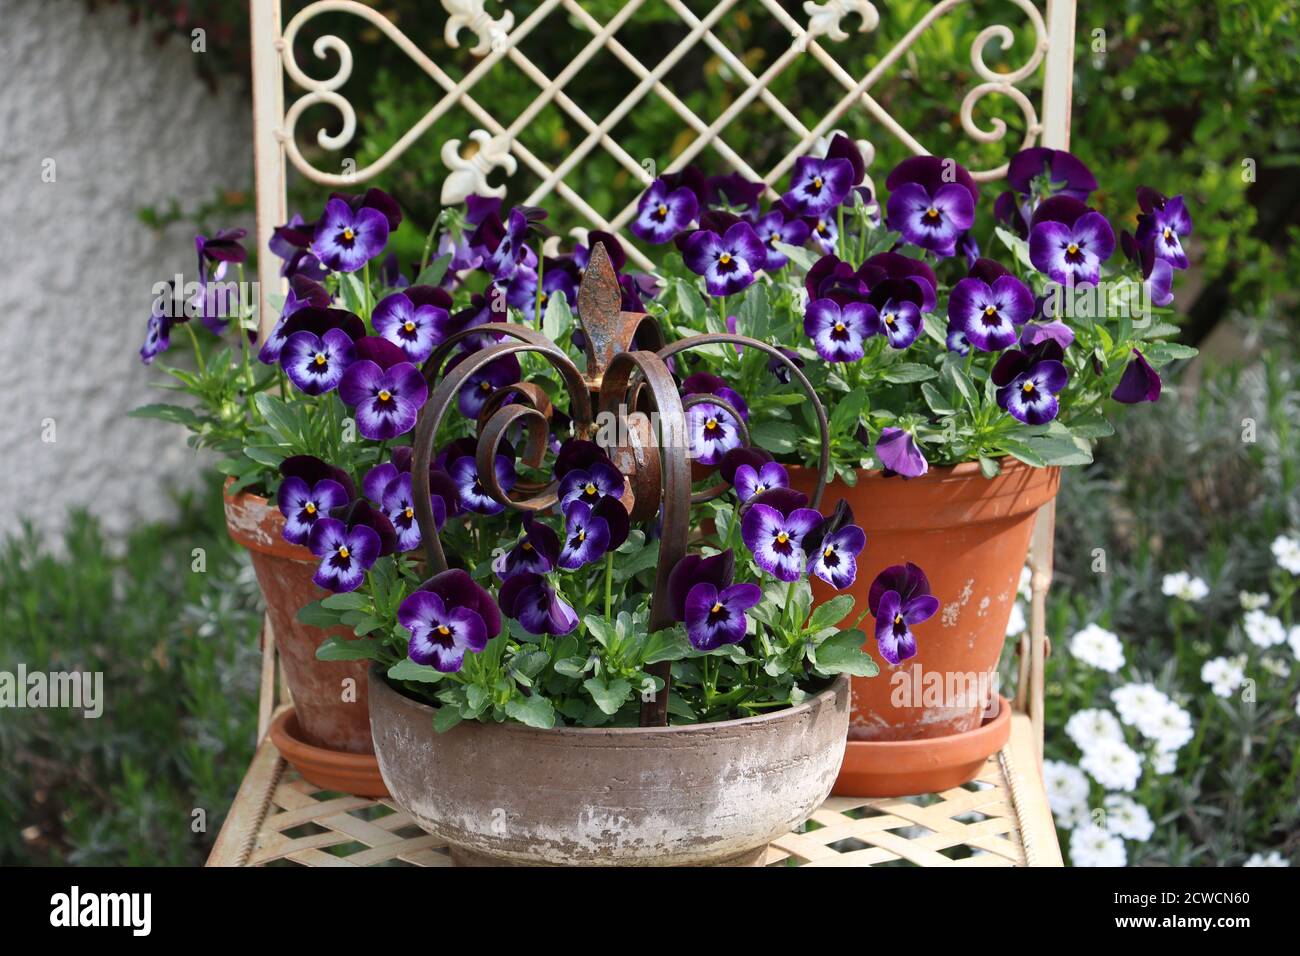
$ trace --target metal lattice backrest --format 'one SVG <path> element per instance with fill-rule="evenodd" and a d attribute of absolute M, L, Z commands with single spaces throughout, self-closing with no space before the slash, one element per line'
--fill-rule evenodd
<path fill-rule="evenodd" d="M 602 23 L 578 0 L 534 0 L 517 19 L 510 0 L 441 0 L 445 45 L 458 51 L 466 43 L 475 62 L 457 78 L 378 11 L 352 0 L 316 0 L 283 23 L 280 0 L 251 0 L 258 243 L 265 250 L 274 226 L 286 221 L 286 157 L 303 176 L 326 187 L 352 189 L 381 175 L 420 140 L 421 155 L 438 156 L 447 173 L 439 196 L 444 206 L 460 202 L 470 194 L 504 196 L 526 204 L 566 205 L 586 226 L 617 233 L 632 219 L 638 195 L 657 173 L 672 173 L 693 162 L 767 183 L 770 195 L 795 163 L 855 110 L 915 155 L 956 148 L 901 125 L 873 94 L 936 21 L 970 0 L 942 0 L 932 6 L 861 76 L 844 67 L 848 50 L 860 55 L 881 22 L 882 13 L 869 0 L 716 0 L 698 13 L 684 0 L 628 0 Z M 1023 117 L 1021 143 L 1007 142 L 1005 156 L 1026 145 L 1068 148 L 1075 16 L 1074 0 L 1047 0 L 1043 10 L 1031 0 L 999 0 L 989 4 L 1015 16 L 1019 32 L 1001 24 L 986 27 L 975 36 L 967 55 L 978 83 L 954 93 L 962 134 L 977 144 L 1006 141 L 1010 126 L 998 117 L 982 128 L 973 115 L 981 100 L 994 95 L 1008 99 Z M 326 15 L 359 17 L 417 65 L 441 91 L 418 121 L 371 163 L 336 173 L 357 130 L 357 110 L 344 92 L 353 70 L 353 53 L 345 40 L 326 32 L 309 46 L 320 65 L 337 64 L 332 74 L 314 78 L 296 60 L 307 24 Z M 1045 595 L 1050 580 L 1052 508 L 1048 505 L 1035 529 L 1031 640 L 1023 644 L 1019 701 L 1041 730 Z M 731 73 L 739 92 L 713 118 L 699 116 L 672 90 L 672 77 L 687 55 L 702 48 Z M 646 99 L 658 99 L 680 120 L 684 138 L 652 168 L 621 146 L 615 129 Z M 742 12 L 771 17 L 791 39 L 757 72 L 717 35 L 722 18 Z M 793 63 L 815 61 L 835 95 L 813 123 L 800 118 L 771 89 Z M 581 71 L 598 56 L 628 71 L 636 85 L 607 115 L 592 117 L 582 108 Z M 626 174 L 627 190 L 609 209 L 597 209 L 565 180 L 595 156 L 607 156 Z M 767 168 L 757 169 L 727 143 L 728 128 L 762 117 L 785 147 Z M 520 46 L 552 31 L 578 29 L 590 37 L 555 76 L 547 76 Z M 515 116 L 496 116 L 481 87 L 493 70 L 520 73 L 538 88 L 535 98 Z M 523 134 L 542 112 L 554 108 L 581 131 L 581 137 L 551 157 L 527 146 Z M 634 29 L 639 11 L 673 23 L 659 62 L 643 63 L 619 39 L 620 31 Z M 342 125 L 316 132 L 316 145 L 334 159 L 331 170 L 317 168 L 300 147 L 298 124 L 305 111 L 320 105 L 335 112 Z M 283 287 L 272 256 L 258 257 L 263 333 L 275 323 L 265 297 Z M 1021 36 L 1019 65 L 995 71 L 984 58 L 994 40 L 1006 55 Z M 1006 161 L 971 171 L 977 181 L 989 181 L 1005 175 Z M 628 243 L 628 256 L 641 268 L 652 267 L 645 255 Z M 1025 92 L 1042 72 L 1039 104 Z M 285 77 L 298 89 L 286 112 Z M 874 144 L 859 141 L 870 165 Z M 526 175 L 532 187 L 525 195 L 519 183 Z"/>

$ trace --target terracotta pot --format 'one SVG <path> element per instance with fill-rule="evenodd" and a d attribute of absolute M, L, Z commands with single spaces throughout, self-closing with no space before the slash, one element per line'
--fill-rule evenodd
<path fill-rule="evenodd" d="M 585 865 L 693 865 L 758 863 L 768 842 L 804 820 L 828 795 L 841 765 L 848 721 L 849 684 L 845 676 L 799 706 L 751 718 L 709 724 L 644 728 L 561 728 L 542 730 L 514 724 L 464 722 L 440 735 L 433 728 L 433 708 L 395 691 L 377 670 L 372 670 L 371 716 L 379 768 L 394 799 L 422 828 L 448 842 L 454 860 L 462 864 Z"/>
<path fill-rule="evenodd" d="M 351 753 L 317 747 L 304 741 L 294 708 L 288 708 L 279 713 L 269 726 L 268 735 L 278 751 L 306 780 L 324 790 L 370 797 L 388 797 L 389 793 L 380 775 L 374 754 Z"/>
<path fill-rule="evenodd" d="M 357 754 L 373 754 L 369 720 L 367 661 L 327 662 L 316 659 L 316 648 L 330 636 L 352 637 L 352 632 L 347 628 L 320 629 L 297 621 L 298 609 L 328 594 L 311 580 L 318 561 L 307 548 L 291 544 L 280 536 L 285 520 L 276 507 L 260 496 L 243 493 L 225 497 L 225 514 L 230 537 L 249 550 L 275 635 L 283 672 L 294 702 L 301 741 L 314 747 Z"/>
<path fill-rule="evenodd" d="M 846 627 L 866 608 L 871 582 L 884 567 L 911 561 L 923 569 L 941 606 L 936 616 L 914 628 L 919 653 L 895 668 L 878 654 L 871 616 L 862 623 L 868 638 L 864 646 L 882 668 L 875 678 L 854 678 L 850 740 L 912 740 L 964 734 L 980 727 L 995 691 L 995 670 L 1006 639 L 1006 631 L 1037 510 L 1055 496 L 1060 482 L 1058 468 L 1033 468 L 1008 457 L 996 478 L 984 479 L 975 463 L 933 469 L 918 479 L 886 478 L 878 471 L 862 472 L 853 488 L 834 481 L 828 485 L 821 509 L 828 514 L 842 496 L 868 537 L 851 591 L 857 606 Z M 812 494 L 816 472 L 796 466 L 790 469 L 792 486 Z M 816 578 L 813 582 L 815 604 L 826 601 L 837 592 Z"/>

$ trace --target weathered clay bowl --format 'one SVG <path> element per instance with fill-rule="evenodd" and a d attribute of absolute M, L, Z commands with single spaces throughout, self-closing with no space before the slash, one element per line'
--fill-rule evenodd
<path fill-rule="evenodd" d="M 849 679 L 841 674 L 829 688 L 799 706 L 751 718 L 701 725 L 642 728 L 558 728 L 544 731 L 517 724 L 462 723 L 440 735 L 433 728 L 433 708 L 394 691 L 379 670 L 370 671 L 370 718 L 381 775 L 394 799 L 425 830 L 447 841 L 456 863 L 499 865 L 702 865 L 759 863 L 768 842 L 805 820 L 830 793 L 844 754 L 850 699 Z"/>

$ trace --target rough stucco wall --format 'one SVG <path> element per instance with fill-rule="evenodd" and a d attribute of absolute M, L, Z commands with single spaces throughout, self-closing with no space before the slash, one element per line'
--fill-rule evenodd
<path fill-rule="evenodd" d="M 215 187 L 247 188 L 251 180 L 250 119 L 243 93 L 231 82 L 215 97 L 196 77 L 191 49 L 181 38 L 157 47 L 147 26 L 131 26 L 126 10 L 113 6 L 91 14 L 81 0 L 0 0 L 0 62 L 7 64 L 0 95 L 0 301 L 0 381 L 5 383 L 4 413 L 0 417 L 0 534 L 14 529 L 22 516 L 47 529 L 60 527 L 69 506 L 88 506 L 117 534 L 138 517 L 164 515 L 169 509 L 168 490 L 197 477 L 197 461 L 178 426 L 124 417 L 135 405 L 167 399 L 151 386 L 165 377 L 138 360 L 154 281 L 195 272 L 192 230 L 182 225 L 156 235 L 136 219 L 137 209 L 178 198 L 186 209 L 212 197 Z M 54 159 L 56 182 L 42 182 L 42 163 Z M 42 441 L 46 419 L 55 420 L 55 442 Z"/>

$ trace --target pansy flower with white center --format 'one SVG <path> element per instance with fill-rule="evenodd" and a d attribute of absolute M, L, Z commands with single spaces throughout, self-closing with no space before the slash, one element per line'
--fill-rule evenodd
<path fill-rule="evenodd" d="M 347 592 L 355 590 L 363 582 L 366 572 L 380 555 L 381 543 L 379 534 L 366 524 L 358 524 L 350 529 L 342 520 L 327 516 L 315 522 L 309 536 L 309 545 L 313 554 L 322 560 L 312 579 L 318 586 L 334 592 Z"/>
<path fill-rule="evenodd" d="M 829 215 L 805 217 L 804 221 L 808 228 L 808 236 L 822 253 L 826 255 L 833 254 L 837 249 L 839 229 L 836 219 Z"/>
<path fill-rule="evenodd" d="M 969 275 L 957 282 L 950 295 L 948 309 L 950 327 L 961 330 L 970 344 L 981 351 L 989 352 L 1002 350 L 1016 344 L 1020 327 L 1030 319 L 1034 311 L 1034 298 L 1030 288 L 993 260 L 979 259 Z"/>
<path fill-rule="evenodd" d="M 582 501 L 575 500 L 564 506 L 565 531 L 558 562 L 559 567 L 568 570 L 575 570 L 604 556 L 610 545 L 610 529 L 605 519 L 597 514 L 591 506 Z"/>
<path fill-rule="evenodd" d="M 1062 361 L 1063 353 L 1055 342 L 1049 341 L 1025 351 L 1014 349 L 1008 351 L 1001 357 L 991 373 L 991 378 L 997 387 L 996 400 L 1000 406 L 1018 420 L 1033 425 L 1040 425 L 1052 421 L 1060 411 L 1057 395 L 1068 383 L 1069 373 Z"/>
<path fill-rule="evenodd" d="M 683 258 L 688 268 L 705 278 L 705 285 L 710 294 L 716 296 L 729 296 L 739 292 L 751 285 L 766 261 L 766 247 L 749 223 L 737 220 L 722 235 L 707 229 L 696 230 L 683 244 Z"/>
<path fill-rule="evenodd" d="M 561 636 L 570 633 L 577 627 L 578 618 L 574 608 L 564 600 L 545 576 L 530 571 L 509 576 L 499 590 L 498 600 L 501 610 L 508 616 L 518 621 L 529 634 Z"/>
<path fill-rule="evenodd" d="M 258 355 L 259 361 L 269 365 L 277 364 L 288 337 L 286 330 L 290 327 L 289 319 L 304 308 L 312 307 L 321 308 L 327 307 L 331 300 L 329 292 L 318 283 L 303 275 L 296 275 L 289 280 L 289 287 L 280 317 L 272 331 L 260 348 Z"/>
<path fill-rule="evenodd" d="M 461 503 L 467 510 L 486 515 L 500 514 L 506 507 L 488 494 L 481 481 L 475 459 L 470 456 L 462 456 L 451 463 L 447 471 L 455 485 Z M 508 493 L 514 487 L 517 477 L 513 462 L 505 455 L 497 455 L 494 464 L 495 475 L 502 490 Z"/>
<path fill-rule="evenodd" d="M 865 352 L 865 340 L 873 334 L 879 326 L 879 317 L 876 308 L 865 302 L 850 302 L 842 306 L 831 298 L 812 300 L 806 308 L 803 325 L 805 333 L 811 338 L 820 357 L 827 362 L 847 362 L 860 360 Z"/>
<path fill-rule="evenodd" d="M 685 622 L 687 635 L 692 647 L 699 651 L 710 651 L 727 644 L 738 644 L 744 639 L 747 628 L 746 611 L 762 601 L 762 590 L 754 583 L 731 584 L 721 590 L 712 583 L 701 582 L 693 585 L 688 593 L 685 605 Z"/>
<path fill-rule="evenodd" d="M 357 430 L 364 437 L 378 441 L 385 441 L 406 433 L 414 427 L 418 414 L 428 395 L 427 383 L 418 369 L 406 359 L 406 354 L 401 348 L 382 338 L 368 337 L 356 343 L 356 359 L 345 371 L 338 385 L 339 396 L 345 404 L 355 409 Z"/>
<path fill-rule="evenodd" d="M 372 314 L 372 322 L 376 334 L 402 349 L 411 362 L 418 365 L 429 357 L 440 340 L 440 333 L 450 318 L 447 306 L 436 304 L 433 297 L 423 304 L 417 304 L 412 297 L 421 295 L 417 290 L 429 287 L 414 287 L 408 290 L 391 294 L 377 303 Z M 447 305 L 450 306 L 450 297 L 446 296 Z"/>
<path fill-rule="evenodd" d="M 1087 284 L 1096 285 L 1100 280 L 1102 263 L 1109 259 L 1115 248 L 1116 240 L 1112 227 L 1102 214 L 1091 209 L 1080 201 L 1066 196 L 1058 196 L 1043 202 L 1035 213 L 1029 236 L 1029 255 L 1033 266 L 1056 282 L 1067 286 Z"/>
<path fill-rule="evenodd" d="M 559 538 L 555 531 L 531 514 L 524 517 L 523 525 L 525 533 L 511 549 L 502 553 L 493 561 L 493 570 L 503 580 L 516 574 L 527 573 L 544 574 L 554 570 L 558 563 L 561 547 Z"/>
<path fill-rule="evenodd" d="M 876 621 L 876 639 L 881 656 L 892 666 L 917 655 L 917 642 L 911 628 L 931 618 L 939 609 L 939 600 L 931 594 L 928 579 L 920 567 L 910 563 L 892 566 L 882 571 L 872 583 L 868 597 L 869 609 Z"/>
<path fill-rule="evenodd" d="M 593 508 L 604 496 L 619 498 L 623 497 L 625 482 L 622 474 L 609 463 L 602 461 L 595 461 L 586 468 L 578 468 L 567 471 L 560 480 L 558 491 L 560 507 L 564 508 L 574 501 L 580 501 Z"/>
<path fill-rule="evenodd" d="M 684 555 L 669 573 L 666 598 L 675 621 L 684 623 L 686 615 L 686 604 L 689 593 L 696 584 L 709 582 L 718 592 L 732 584 L 735 564 L 733 549 L 727 550 L 707 557 L 692 553 Z"/>
<path fill-rule="evenodd" d="M 784 582 L 795 581 L 806 572 L 807 556 L 803 547 L 804 538 L 821 526 L 822 517 L 816 510 L 806 507 L 807 499 L 804 494 L 786 488 L 770 489 L 751 500 L 742 519 L 741 529 L 743 542 L 753 554 L 755 562 L 760 569 Z"/>
<path fill-rule="evenodd" d="M 325 266 L 334 271 L 349 273 L 357 271 L 369 261 L 379 255 L 387 245 L 390 230 L 388 218 L 380 210 L 366 206 L 353 210 L 346 200 L 335 198 L 327 202 L 324 213 L 316 224 L 312 245 L 313 252 Z"/>
<path fill-rule="evenodd" d="M 1165 261 L 1175 269 L 1186 269 L 1189 263 L 1181 241 L 1192 233 L 1192 220 L 1181 195 L 1169 199 L 1146 187 L 1139 187 L 1137 194 L 1142 212 L 1139 216 L 1136 237 L 1139 243 L 1151 248 L 1156 258 Z"/>
<path fill-rule="evenodd" d="M 303 478 L 291 475 L 281 482 L 277 495 L 277 506 L 287 521 L 281 535 L 291 543 L 302 545 L 308 544 L 311 531 L 315 524 L 329 514 L 331 510 L 348 504 L 349 494 L 339 482 L 325 477 L 311 485 Z"/>
<path fill-rule="evenodd" d="M 854 168 L 848 159 L 805 157 L 797 159 L 791 177 L 790 188 L 782 197 L 783 204 L 798 214 L 804 216 L 821 216 L 838 207 L 848 194 L 853 185 Z"/>
<path fill-rule="evenodd" d="M 402 603 L 398 612 L 398 621 L 412 633 L 408 645 L 408 655 L 416 664 L 429 665 L 444 673 L 454 673 L 461 669 L 466 651 L 480 653 L 486 646 L 489 637 L 485 623 L 479 612 L 467 607 L 447 607 L 439 595 L 430 591 L 418 590 L 409 595 Z"/>
<path fill-rule="evenodd" d="M 837 589 L 843 589 L 851 586 L 856 578 L 857 557 L 866 545 L 865 531 L 855 525 L 848 525 L 825 535 L 817 545 L 814 559 L 810 569 L 811 573 Z"/>
<path fill-rule="evenodd" d="M 810 229 L 806 221 L 798 217 L 788 218 L 780 208 L 775 208 L 757 220 L 754 224 L 755 231 L 764 244 L 767 255 L 761 267 L 770 274 L 784 268 L 789 262 L 788 257 L 780 250 L 779 245 L 783 244 L 795 247 L 802 247 L 808 238 Z"/>
<path fill-rule="evenodd" d="M 931 156 L 921 156 L 903 160 L 888 176 L 885 187 L 891 192 L 885 208 L 889 227 L 901 233 L 903 240 L 944 257 L 955 255 L 957 241 L 972 226 L 979 191 L 970 173 L 952 160 Z"/>
<path fill-rule="evenodd" d="M 156 356 L 167 350 L 170 344 L 170 332 L 171 324 L 169 318 L 154 311 L 147 320 L 146 336 L 139 353 L 143 364 L 151 364 Z"/>
<path fill-rule="evenodd" d="M 365 327 L 360 318 L 344 310 L 328 308 L 308 307 L 298 311 L 287 320 L 283 329 L 285 339 L 278 362 L 293 384 L 307 395 L 318 395 L 331 391 L 337 387 L 344 373 L 356 356 L 354 343 L 364 337 Z"/>
<path fill-rule="evenodd" d="M 788 474 L 783 465 L 771 460 L 756 469 L 752 464 L 742 464 L 735 469 L 733 483 L 739 501 L 744 502 L 772 488 L 789 488 Z"/>
<path fill-rule="evenodd" d="M 458 391 L 457 406 L 463 416 L 472 421 L 478 418 L 495 390 L 520 382 L 522 370 L 517 357 L 513 354 L 507 354 L 491 361 L 477 370 L 467 378 Z M 461 351 L 447 364 L 446 371 L 450 371 L 468 357 L 473 352 Z"/>
<path fill-rule="evenodd" d="M 640 197 L 636 215 L 629 227 L 633 235 L 651 244 L 661 244 L 670 241 L 679 233 L 689 228 L 699 213 L 699 204 L 696 194 L 689 188 L 683 187 L 670 190 L 663 178 L 655 180 Z"/>
<path fill-rule="evenodd" d="M 742 445 L 739 426 L 730 413 L 720 405 L 709 401 L 703 401 L 686 408 L 686 421 L 689 445 L 689 455 L 692 460 L 707 466 L 717 465 L 728 451 Z"/>
<path fill-rule="evenodd" d="M 923 327 L 923 322 L 918 306 L 911 301 L 888 298 L 876 310 L 876 317 L 872 323 L 872 334 L 883 334 L 892 348 L 901 350 L 907 348 L 915 342 Z"/>
<path fill-rule="evenodd" d="M 738 412 L 741 418 L 747 421 L 749 417 L 749 408 L 744 398 L 730 386 L 728 382 L 720 376 L 698 371 L 682 381 L 681 388 L 683 396 L 700 395 L 713 395 L 727 403 Z"/>
<path fill-rule="evenodd" d="M 388 484 L 380 497 L 379 506 L 392 523 L 397 534 L 397 551 L 408 552 L 420 546 L 422 538 L 414 506 L 415 500 L 411 473 L 407 472 L 399 475 Z M 436 524 L 440 527 L 446 520 L 446 509 L 442 497 L 431 496 Z"/>

